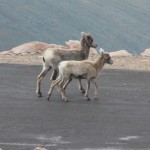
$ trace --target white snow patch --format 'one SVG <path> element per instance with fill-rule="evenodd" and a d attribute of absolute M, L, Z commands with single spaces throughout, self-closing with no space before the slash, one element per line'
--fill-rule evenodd
<path fill-rule="evenodd" d="M 71 142 L 68 141 L 64 141 L 62 137 L 63 136 L 59 136 L 49 137 L 51 138 L 44 136 L 40 136 L 36 138 L 42 141 L 47 142 L 48 142 L 56 144 L 67 144 Z"/>
<path fill-rule="evenodd" d="M 128 137 L 123 137 L 119 138 L 119 140 L 126 141 L 128 141 L 134 139 L 138 139 L 140 137 L 138 136 L 126 136 Z"/>
<path fill-rule="evenodd" d="M 31 143 L 8 143 L 10 142 L 6 143 L 8 142 L 4 143 L 5 142 L 2 143 L 1 141 L 0 145 L 5 145 L 9 146 L 7 145 L 12 146 L 41 146 L 41 144 Z M 46 144 L 46 146 L 56 146 L 56 144 Z M 0 148 L 0 150 L 1 150 L 1 149 Z"/>

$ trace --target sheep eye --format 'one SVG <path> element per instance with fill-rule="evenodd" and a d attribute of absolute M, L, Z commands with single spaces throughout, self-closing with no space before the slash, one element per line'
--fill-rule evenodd
<path fill-rule="evenodd" d="M 110 59 L 110 57 L 108 57 L 107 56 L 106 61 L 109 61 Z"/>

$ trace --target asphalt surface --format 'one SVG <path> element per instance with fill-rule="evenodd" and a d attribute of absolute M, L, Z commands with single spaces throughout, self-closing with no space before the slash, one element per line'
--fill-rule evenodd
<path fill-rule="evenodd" d="M 98 82 L 100 87 L 100 93 L 99 100 L 94 100 L 87 102 L 83 95 L 77 88 L 77 83 L 75 79 L 67 88 L 66 93 L 70 101 L 66 103 L 62 101 L 59 93 L 55 90 L 49 103 L 46 99 L 50 83 L 49 80 L 50 72 L 42 83 L 43 98 L 37 98 L 35 93 L 36 79 L 42 68 L 41 66 L 14 65 L 0 64 L 0 147 L 4 150 L 31 150 L 37 146 L 44 146 L 50 150 L 139 150 L 146 150 L 150 149 L 150 72 L 118 70 L 103 70 Z M 93 86 L 91 86 L 90 94 L 92 98 L 94 91 Z"/>

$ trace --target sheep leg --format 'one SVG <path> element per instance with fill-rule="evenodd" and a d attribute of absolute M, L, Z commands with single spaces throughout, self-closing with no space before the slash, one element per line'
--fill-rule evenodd
<path fill-rule="evenodd" d="M 64 82 L 62 86 L 65 92 L 66 88 L 68 85 L 72 80 L 72 78 L 69 78 L 65 83 Z"/>
<path fill-rule="evenodd" d="M 85 93 L 84 87 L 83 89 L 81 82 L 81 79 L 78 79 L 79 91 L 80 89 L 81 93 Z M 68 85 L 72 80 L 72 78 L 68 78 L 70 79 L 65 83 L 63 87 L 64 89 L 65 90 Z"/>
<path fill-rule="evenodd" d="M 60 86 L 59 84 L 61 91 L 60 89 L 61 96 L 62 94 L 62 99 L 66 102 L 68 102 L 68 100 L 65 94 L 65 90 L 66 86 L 64 89 L 64 87 L 66 84 L 67 86 L 71 78 L 67 79 L 63 80 L 64 81 L 60 83 Z"/>
<path fill-rule="evenodd" d="M 91 81 L 87 80 L 86 89 L 85 96 L 89 102 L 90 99 L 88 95 L 88 93 L 90 86 L 90 82 Z"/>
<path fill-rule="evenodd" d="M 61 85 L 63 88 L 64 84 L 64 79 L 62 79 L 59 83 L 58 85 L 57 83 L 57 88 L 58 92 L 61 92 Z"/>
<path fill-rule="evenodd" d="M 78 79 L 79 91 L 80 89 L 81 93 L 85 93 L 85 89 L 83 88 L 81 83 L 81 79 Z"/>
<path fill-rule="evenodd" d="M 61 78 L 60 75 L 57 79 L 52 82 L 50 88 L 48 92 L 48 95 L 47 100 L 49 101 L 50 98 L 52 94 L 52 92 L 55 86 L 60 82 L 61 82 Z"/>
<path fill-rule="evenodd" d="M 52 80 L 56 80 L 58 73 L 58 69 L 54 69 L 50 79 Z"/>
<path fill-rule="evenodd" d="M 51 76 L 50 80 L 54 81 L 54 79 L 55 81 L 58 75 L 58 71 L 59 73 L 58 69 L 54 69 Z M 60 91 L 59 86 L 57 86 L 57 90 Z"/>
<path fill-rule="evenodd" d="M 95 88 L 94 99 L 98 99 L 98 95 L 99 95 L 98 91 L 99 91 L 97 82 L 94 80 L 92 80 L 92 82 L 95 86 Z"/>
<path fill-rule="evenodd" d="M 36 93 L 38 97 L 42 97 L 41 88 L 41 81 L 51 68 L 49 65 L 49 67 L 43 66 L 43 68 L 42 72 L 38 75 L 37 80 Z"/>

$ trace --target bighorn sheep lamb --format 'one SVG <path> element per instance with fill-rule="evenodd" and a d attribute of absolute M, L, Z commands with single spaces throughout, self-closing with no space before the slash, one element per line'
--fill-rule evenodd
<path fill-rule="evenodd" d="M 43 68 L 42 72 L 38 75 L 37 82 L 36 92 L 37 96 L 41 97 L 42 96 L 41 89 L 41 81 L 51 68 L 53 68 L 53 73 L 51 79 L 54 80 L 55 80 L 58 74 L 58 65 L 61 61 L 68 60 L 84 60 L 88 58 L 89 54 L 90 47 L 92 47 L 96 48 L 97 46 L 97 45 L 94 41 L 91 35 L 82 32 L 81 46 L 81 50 L 80 51 L 78 50 L 55 49 L 48 48 L 44 53 L 43 58 Z M 80 84 L 80 81 L 79 82 Z"/>
<path fill-rule="evenodd" d="M 49 100 L 51 96 L 53 89 L 56 86 L 54 85 L 59 85 L 60 89 L 60 92 L 62 96 L 62 99 L 67 102 L 68 101 L 66 96 L 65 95 L 65 90 L 64 85 L 69 82 L 71 78 L 87 79 L 86 89 L 85 98 L 86 96 L 87 100 L 91 100 L 90 99 L 88 95 L 88 91 L 90 87 L 90 82 L 92 82 L 95 86 L 95 98 L 98 98 L 98 87 L 97 83 L 95 79 L 99 76 L 100 72 L 105 64 L 105 63 L 109 64 L 113 64 L 113 61 L 110 56 L 109 53 L 103 52 L 101 53 L 103 54 L 99 54 L 99 56 L 93 61 L 89 60 L 77 61 L 69 60 L 71 61 L 64 61 L 60 62 L 59 67 L 59 74 L 58 78 L 54 81 L 53 81 L 51 85 L 48 93 L 48 97 L 47 99 Z"/>

